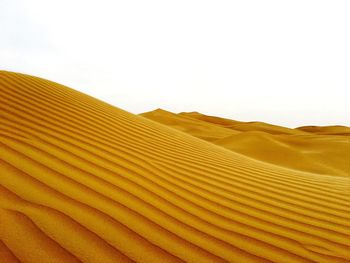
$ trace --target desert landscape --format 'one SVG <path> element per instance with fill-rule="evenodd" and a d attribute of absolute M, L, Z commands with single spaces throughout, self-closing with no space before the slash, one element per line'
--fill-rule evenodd
<path fill-rule="evenodd" d="M 54 82 L 25 74 L 0 71 L 0 262 L 205 262 L 350 262 L 350 128 L 343 126 L 305 126 L 293 129 L 260 122 L 243 122 L 206 115 L 196 112 L 174 113 L 160 109 L 136 115 Z"/>

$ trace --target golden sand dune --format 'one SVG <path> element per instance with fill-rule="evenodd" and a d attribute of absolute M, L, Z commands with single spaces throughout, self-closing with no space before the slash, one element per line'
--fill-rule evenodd
<path fill-rule="evenodd" d="M 309 126 L 292 129 L 260 122 L 242 122 L 211 116 L 207 116 L 196 112 L 175 114 L 161 110 L 154 111 L 142 114 L 143 116 L 161 123 L 183 131 L 197 137 L 211 142 L 236 152 L 258 160 L 285 167 L 302 171 L 329 175 L 346 176 L 350 176 L 350 138 L 346 136 L 347 131 L 350 131 L 350 128 L 341 126 L 329 126 L 325 127 Z M 219 136 L 213 141 L 216 126 Z M 221 130 L 232 130 L 232 134 L 228 135 Z M 204 123 L 211 124 L 210 130 L 205 126 Z M 201 123 L 193 121 L 200 121 Z"/>
<path fill-rule="evenodd" d="M 158 122 L 172 127 L 202 139 L 209 141 L 214 141 L 225 138 L 232 135 L 240 133 L 237 131 L 235 131 L 229 128 L 219 126 L 219 125 L 193 118 L 181 115 L 182 114 L 176 114 L 160 109 L 158 109 L 153 111 L 140 114 L 140 115 Z"/>
<path fill-rule="evenodd" d="M 297 136 L 273 135 L 261 132 L 246 132 L 233 136 L 216 141 L 215 143 L 224 147 L 253 158 L 263 161 L 293 169 L 309 172 L 329 175 L 350 176 L 350 139 L 346 138 L 332 138 L 328 136 L 319 136 L 301 135 Z"/>
<path fill-rule="evenodd" d="M 125 262 L 129 261 L 150 262 L 350 262 L 350 178 L 299 172 L 260 162 L 142 117 L 131 114 L 56 83 L 30 76 L 6 72 L 0 72 L 0 255 L 3 262 Z"/>
<path fill-rule="evenodd" d="M 241 132 L 250 131 L 260 131 L 272 134 L 289 134 L 293 135 L 300 134 L 308 134 L 301 129 L 292 129 L 280 126 L 269 124 L 262 122 L 243 122 L 222 118 L 213 116 L 209 116 L 201 114 L 197 112 L 193 112 L 187 113 L 184 112 L 177 115 L 181 116 L 185 116 L 190 118 L 204 121 L 215 124 L 219 126 L 231 129 L 237 131 L 243 131 Z"/>
<path fill-rule="evenodd" d="M 325 135 L 339 135 L 350 136 L 350 127 L 340 126 L 305 126 L 297 128 L 297 129 L 311 133 Z"/>

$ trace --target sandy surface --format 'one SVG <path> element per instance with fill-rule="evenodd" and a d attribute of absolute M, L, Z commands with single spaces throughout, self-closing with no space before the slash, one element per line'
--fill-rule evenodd
<path fill-rule="evenodd" d="M 292 129 L 260 122 L 242 122 L 211 116 L 207 116 L 196 112 L 175 114 L 158 108 L 157 110 L 141 114 L 143 116 L 158 122 L 221 146 L 236 152 L 255 159 L 287 168 L 308 172 L 329 175 L 345 176 L 350 177 L 350 128 L 342 126 L 327 126 L 323 127 L 313 126 L 308 126 Z"/>
<path fill-rule="evenodd" d="M 218 128 L 215 136 L 215 123 L 186 115 L 188 126 L 177 125 L 181 130 L 124 111 L 56 83 L 30 76 L 0 71 L 0 252 L 1 262 L 173 262 L 350 262 L 350 177 L 327 172 L 318 174 L 278 165 L 236 152 L 232 137 L 238 136 L 240 148 L 254 147 L 247 152 L 258 153 L 261 145 L 278 148 L 282 144 L 292 144 L 283 137 L 270 137 L 291 135 L 296 140 L 305 136 L 321 136 L 307 129 L 296 130 L 279 127 L 277 133 L 273 126 L 259 123 L 259 130 L 246 129 L 249 124 L 239 123 L 225 124 Z M 344 159 L 343 156 L 331 156 L 338 150 L 331 148 L 335 139 L 306 140 L 307 147 L 297 141 L 294 149 L 319 147 L 316 140 L 330 148 L 323 153 L 331 159 Z M 199 123 L 193 135 L 187 134 L 191 126 Z M 211 132 L 208 136 L 201 134 L 200 126 Z M 336 135 L 337 140 L 346 140 L 344 135 Z M 273 159 L 279 156 L 264 152 Z M 346 146 L 342 154 L 348 154 Z"/>

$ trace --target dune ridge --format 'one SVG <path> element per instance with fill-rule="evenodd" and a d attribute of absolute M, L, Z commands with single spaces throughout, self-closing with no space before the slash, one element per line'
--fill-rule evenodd
<path fill-rule="evenodd" d="M 183 113 L 176 114 L 158 109 L 154 111 L 141 114 L 142 116 L 166 125 L 173 128 L 183 131 L 194 136 L 221 146 L 243 155 L 265 162 L 287 168 L 308 172 L 327 175 L 345 176 L 350 177 L 350 139 L 348 135 L 350 128 L 343 126 L 327 126 L 323 127 L 311 126 L 301 127 L 294 129 L 278 126 L 260 122 L 242 122 L 211 116 L 204 115 L 197 112 Z"/>
<path fill-rule="evenodd" d="M 8 262 L 213 262 L 350 262 L 350 179 L 345 177 L 322 175 L 292 170 L 255 160 L 140 116 L 134 115 L 66 87 L 50 81 L 22 74 L 0 71 L 0 255 Z"/>

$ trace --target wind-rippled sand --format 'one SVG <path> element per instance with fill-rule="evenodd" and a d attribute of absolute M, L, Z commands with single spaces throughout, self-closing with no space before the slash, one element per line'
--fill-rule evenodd
<path fill-rule="evenodd" d="M 173 115 L 190 121 L 186 124 L 163 117 L 156 121 L 129 113 L 59 84 L 31 76 L 1 71 L 0 76 L 0 262 L 7 262 L 183 262 L 350 262 L 350 208 L 349 127 L 336 128 L 304 127 L 293 129 L 258 123 L 217 123 L 220 119 L 192 113 Z"/>

